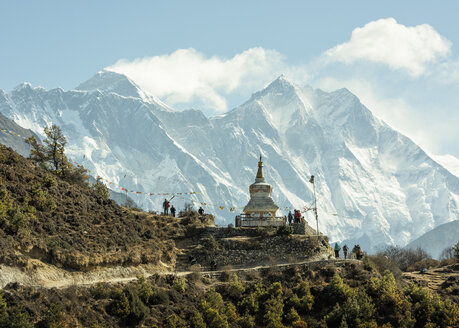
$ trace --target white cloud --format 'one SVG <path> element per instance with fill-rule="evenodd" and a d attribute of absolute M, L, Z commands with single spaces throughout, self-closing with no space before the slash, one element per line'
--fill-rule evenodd
<path fill-rule="evenodd" d="M 300 72 L 304 74 L 304 70 L 292 68 L 287 65 L 283 56 L 276 51 L 258 47 L 246 50 L 228 59 L 216 57 L 207 57 L 194 49 L 180 49 L 170 54 L 138 59 L 131 61 L 121 60 L 106 69 L 124 74 L 133 80 L 142 88 L 161 98 L 170 105 L 181 103 L 196 103 L 215 112 L 225 112 L 228 108 L 226 96 L 249 89 L 252 93 L 257 91 L 281 74 L 291 72 L 296 74 Z"/>
<path fill-rule="evenodd" d="M 352 63 L 358 60 L 366 60 L 372 62 L 386 64 L 393 70 L 405 70 L 411 75 L 416 77 L 427 73 L 427 64 L 434 62 L 450 54 L 451 48 L 451 42 L 437 33 L 432 26 L 425 24 L 409 27 L 398 23 L 392 17 L 371 22 L 360 28 L 354 29 L 349 41 L 336 46 L 330 49 L 325 53 L 325 57 L 328 62 L 340 62 L 348 64 Z"/>

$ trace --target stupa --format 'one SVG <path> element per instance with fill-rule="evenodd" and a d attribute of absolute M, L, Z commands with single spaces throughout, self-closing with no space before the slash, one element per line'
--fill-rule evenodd
<path fill-rule="evenodd" d="M 276 218 L 276 213 L 279 208 L 274 202 L 271 196 L 272 192 L 272 186 L 268 183 L 265 180 L 263 172 L 263 163 L 261 155 L 258 164 L 258 169 L 254 183 L 250 185 L 249 189 L 250 195 L 250 199 L 247 205 L 244 207 L 242 215 L 236 217 L 236 226 L 280 226 L 285 225 L 285 218 Z"/>

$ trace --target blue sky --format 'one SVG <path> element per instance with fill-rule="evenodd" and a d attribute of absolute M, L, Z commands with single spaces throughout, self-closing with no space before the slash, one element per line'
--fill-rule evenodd
<path fill-rule="evenodd" d="M 431 154 L 451 154 L 459 158 L 459 54 L 459 3 L 452 1 L 321 1 L 167 1 L 20 1 L 0 1 L 0 28 L 2 35 L 0 58 L 0 88 L 8 91 L 24 81 L 47 88 L 61 87 L 71 89 L 106 67 L 126 74 L 144 88 L 158 96 L 176 108 L 200 107 L 208 115 L 218 114 L 238 105 L 282 72 L 300 84 L 307 84 L 330 91 L 344 86 L 356 94 L 374 113 L 418 143 Z"/>

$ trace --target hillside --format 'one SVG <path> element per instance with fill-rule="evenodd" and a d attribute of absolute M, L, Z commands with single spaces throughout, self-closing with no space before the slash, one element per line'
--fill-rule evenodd
<path fill-rule="evenodd" d="M 454 221 L 450 222 L 439 226 L 426 233 L 408 244 L 405 248 L 410 248 L 412 249 L 421 248 L 428 252 L 433 258 L 439 259 L 442 252 L 446 248 L 454 246 L 459 240 L 459 219 Z"/>
<path fill-rule="evenodd" d="M 174 259 L 174 244 L 169 238 L 181 233 L 168 218 L 130 210 L 118 206 L 114 201 L 99 199 L 88 186 L 73 184 L 63 180 L 39 168 L 29 160 L 24 158 L 9 148 L 0 144 L 0 262 L 8 265 L 28 267 L 34 259 L 69 269 L 86 270 L 101 266 L 151 264 L 170 264 Z"/>

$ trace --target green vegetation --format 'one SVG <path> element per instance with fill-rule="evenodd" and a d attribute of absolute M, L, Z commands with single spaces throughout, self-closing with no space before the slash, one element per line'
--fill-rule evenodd
<path fill-rule="evenodd" d="M 60 128 L 53 124 L 51 127 L 45 127 L 44 132 L 47 138 L 44 140 L 44 144 L 39 144 L 35 137 L 31 137 L 26 141 L 31 147 L 31 153 L 30 158 L 38 164 L 41 168 L 54 174 L 70 182 L 82 185 L 86 185 L 88 177 L 86 174 L 87 171 L 81 166 L 74 167 L 65 155 L 65 147 L 67 141 Z"/>

